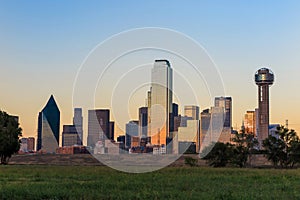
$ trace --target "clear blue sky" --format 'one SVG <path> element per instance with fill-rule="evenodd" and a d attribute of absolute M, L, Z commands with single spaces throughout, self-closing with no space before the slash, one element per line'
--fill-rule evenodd
<path fill-rule="evenodd" d="M 111 35 L 128 29 L 142 27 L 161 27 L 173 29 L 188 35 L 204 46 L 218 66 L 223 77 L 227 95 L 233 96 L 234 106 L 234 125 L 240 126 L 244 112 L 249 109 L 254 109 L 257 105 L 256 97 L 257 89 L 253 81 L 253 73 L 261 66 L 271 67 L 276 76 L 276 80 L 271 89 L 271 122 L 278 123 L 284 123 L 285 119 L 289 119 L 299 133 L 300 94 L 299 90 L 300 58 L 300 1 L 259 0 L 243 1 L 157 1 L 57 1 L 19 1 L 0 1 L 0 65 L 1 69 L 0 102 L 0 108 L 12 114 L 20 115 L 21 123 L 25 136 L 35 136 L 37 127 L 37 116 L 51 94 L 56 96 L 62 115 L 62 123 L 71 123 L 72 115 L 72 86 L 78 68 L 83 60 L 92 48 Z"/>

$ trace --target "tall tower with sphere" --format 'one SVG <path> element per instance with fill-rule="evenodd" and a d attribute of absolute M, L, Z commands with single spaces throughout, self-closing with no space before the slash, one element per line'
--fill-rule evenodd
<path fill-rule="evenodd" d="M 262 141 L 268 137 L 269 131 L 269 87 L 273 84 L 274 80 L 274 75 L 272 71 L 270 69 L 266 68 L 260 68 L 255 74 L 255 81 L 257 86 L 258 84 L 258 97 L 259 113 L 258 126 L 259 124 L 258 131 L 258 141 L 261 149 L 262 145 Z"/>

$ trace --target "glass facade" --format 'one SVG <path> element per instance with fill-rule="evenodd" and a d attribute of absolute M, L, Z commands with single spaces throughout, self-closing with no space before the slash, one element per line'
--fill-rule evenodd
<path fill-rule="evenodd" d="M 43 110 L 39 113 L 38 122 L 38 134 L 37 147 L 37 151 L 42 150 L 50 153 L 51 152 L 56 152 L 56 148 L 58 148 L 59 144 L 59 139 L 60 117 L 60 112 L 58 107 L 55 101 L 53 96 L 51 94 L 51 96 Z"/>
<path fill-rule="evenodd" d="M 110 127 L 109 123 L 110 115 L 110 111 L 107 109 L 99 109 L 97 110 L 89 110 L 88 113 L 88 135 L 87 142 L 88 146 L 94 147 L 95 145 L 98 141 L 102 141 L 103 142 L 104 140 L 109 138 L 110 132 Z"/>
<path fill-rule="evenodd" d="M 233 127 L 232 126 L 232 98 L 230 97 L 216 97 L 215 100 L 215 107 L 223 107 L 225 110 L 225 116 L 224 123 L 224 127 L 229 128 Z"/>
<path fill-rule="evenodd" d="M 172 79 L 173 79 L 172 69 L 169 61 L 165 60 L 156 60 L 152 69 L 151 80 L 151 89 L 150 120 L 149 125 L 150 130 L 151 142 L 154 145 L 166 145 L 166 140 L 170 135 L 170 115 L 172 112 L 172 87 L 173 83 Z"/>

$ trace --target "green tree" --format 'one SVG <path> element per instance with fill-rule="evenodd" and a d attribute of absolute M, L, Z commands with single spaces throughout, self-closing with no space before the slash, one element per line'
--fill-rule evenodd
<path fill-rule="evenodd" d="M 232 151 L 233 155 L 231 159 L 231 163 L 240 167 L 244 167 L 245 166 L 247 162 L 249 157 L 251 157 L 253 152 L 258 148 L 258 142 L 257 140 L 252 133 L 245 133 L 245 131 L 243 130 L 239 133 L 235 133 L 235 137 L 231 140 L 233 141 L 234 145 L 232 145 Z"/>
<path fill-rule="evenodd" d="M 212 143 L 213 147 L 209 146 L 207 147 L 203 150 L 203 154 L 206 155 L 203 159 L 206 160 L 209 165 L 215 167 L 225 167 L 229 162 L 232 156 L 232 146 L 228 143 L 224 144 L 226 143 L 216 142 L 218 143 Z M 209 151 L 209 153 L 206 152 Z"/>
<path fill-rule="evenodd" d="M 283 168 L 293 167 L 296 163 L 300 163 L 300 142 L 299 138 L 294 130 L 290 130 L 286 128 L 283 126 L 278 126 L 276 133 L 275 131 L 275 136 L 270 135 L 268 138 L 263 141 L 263 145 L 265 149 L 268 160 L 272 161 L 273 165 L 277 168 L 278 164 Z"/>
<path fill-rule="evenodd" d="M 22 135 L 22 130 L 19 126 L 18 122 L 17 121 L 14 117 L 7 114 L 6 112 L 0 111 L 0 150 L 1 164 L 7 164 L 10 157 L 19 150 L 20 146 L 20 142 L 19 137 L 23 136 Z"/>

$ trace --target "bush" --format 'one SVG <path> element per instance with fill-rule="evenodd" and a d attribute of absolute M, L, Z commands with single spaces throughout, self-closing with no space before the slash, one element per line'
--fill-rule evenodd
<path fill-rule="evenodd" d="M 185 164 L 190 166 L 193 167 L 197 165 L 198 160 L 191 157 L 185 157 Z"/>
<path fill-rule="evenodd" d="M 229 162 L 233 154 L 232 153 L 232 149 L 230 144 L 229 143 L 225 144 L 220 142 L 218 142 L 211 145 L 214 145 L 210 152 L 202 159 L 207 160 L 207 161 L 210 166 L 217 167 L 225 167 Z M 207 147 L 207 149 L 210 149 L 212 147 Z M 203 151 L 205 152 L 206 150 L 204 149 Z"/>

